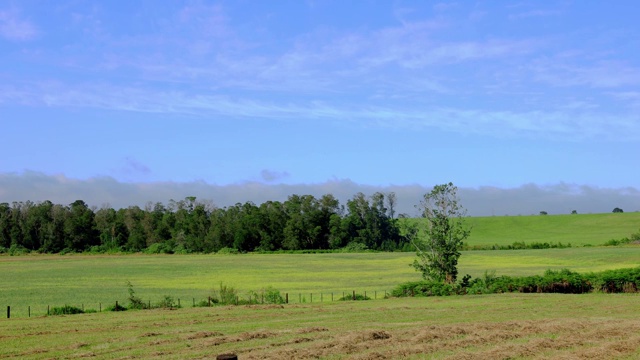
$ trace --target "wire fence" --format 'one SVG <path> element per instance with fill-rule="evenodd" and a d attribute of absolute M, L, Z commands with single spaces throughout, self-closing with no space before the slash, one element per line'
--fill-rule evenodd
<path fill-rule="evenodd" d="M 66 304 L 62 306 L 53 306 L 49 305 L 43 306 L 16 306 L 6 305 L 6 319 L 60 315 L 68 315 L 82 313 L 93 313 L 110 311 L 123 311 L 135 309 L 148 309 L 171 308 L 229 306 L 237 305 L 302 304 L 326 303 L 342 301 L 376 300 L 388 298 L 391 294 L 387 291 L 365 291 L 359 292 L 353 291 L 329 292 L 299 292 L 285 293 L 274 299 L 266 294 L 250 294 L 246 296 L 235 295 L 233 299 L 228 298 L 224 301 L 212 296 L 186 299 L 179 298 L 175 299 L 167 296 L 156 302 L 149 300 L 138 302 L 135 307 L 131 307 L 130 301 L 120 301 L 73 304 Z"/>

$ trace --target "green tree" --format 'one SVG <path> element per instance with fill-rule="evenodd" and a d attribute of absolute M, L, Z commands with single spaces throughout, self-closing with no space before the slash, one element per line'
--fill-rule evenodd
<path fill-rule="evenodd" d="M 451 283 L 456 281 L 458 271 L 457 266 L 460 255 L 460 249 L 464 241 L 471 233 L 465 223 L 466 211 L 460 204 L 456 187 L 451 183 L 434 186 L 431 192 L 426 194 L 418 207 L 424 220 L 418 232 L 414 234 L 412 241 L 417 250 L 418 259 L 414 260 L 413 267 L 422 274 L 424 278 Z"/>
<path fill-rule="evenodd" d="M 622 209 L 618 207 L 617 207 L 615 208 L 614 208 L 612 212 L 615 213 L 622 213 L 624 212 L 623 209 Z"/>

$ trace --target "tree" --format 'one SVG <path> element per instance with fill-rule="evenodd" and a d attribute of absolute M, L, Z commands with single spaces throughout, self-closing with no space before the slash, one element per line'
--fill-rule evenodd
<path fill-rule="evenodd" d="M 418 207 L 422 216 L 425 220 L 421 223 L 422 227 L 412 234 L 412 242 L 417 250 L 418 259 L 414 260 L 413 266 L 416 270 L 421 272 L 424 278 L 449 283 L 455 282 L 458 274 L 457 265 L 461 246 L 470 233 L 469 229 L 465 224 L 466 210 L 460 205 L 456 187 L 451 183 L 434 186 L 431 192 L 426 194 Z"/>
<path fill-rule="evenodd" d="M 617 207 L 615 208 L 614 208 L 612 212 L 615 213 L 622 213 L 624 212 L 623 209 L 622 209 L 618 207 Z"/>

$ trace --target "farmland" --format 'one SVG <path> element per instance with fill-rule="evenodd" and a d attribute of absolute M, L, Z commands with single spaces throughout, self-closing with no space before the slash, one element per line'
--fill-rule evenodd
<path fill-rule="evenodd" d="M 419 276 L 409 265 L 416 256 L 412 253 L 377 253 L 148 255 L 140 254 L 94 255 L 89 254 L 0 256 L 0 305 L 11 305 L 11 319 L 0 319 L 1 357 L 28 358 L 71 358 L 89 356 L 116 358 L 131 356 L 146 358 L 209 358 L 224 352 L 237 352 L 243 359 L 272 358 L 315 358 L 342 359 L 424 358 L 426 352 L 430 358 L 638 358 L 640 322 L 637 317 L 638 294 L 589 294 L 583 295 L 523 294 L 481 295 L 439 298 L 380 299 L 398 283 L 419 280 Z M 638 231 L 639 215 L 623 214 L 471 218 L 474 229 L 469 244 L 509 244 L 515 241 L 551 241 L 572 242 L 572 248 L 529 250 L 486 250 L 464 251 L 459 262 L 460 273 L 480 277 L 488 270 L 500 275 L 541 275 L 545 270 L 567 268 L 581 273 L 639 266 L 640 245 L 610 247 L 577 245 L 598 245 L 612 238 L 621 238 Z M 121 313 L 103 312 L 70 316 L 45 316 L 47 306 L 73 305 L 97 310 L 118 301 L 127 304 L 127 281 L 132 283 L 138 297 L 154 303 L 166 296 L 182 300 L 183 309 L 131 311 Z M 191 308 L 192 302 L 205 299 L 222 283 L 235 287 L 242 297 L 270 286 L 290 295 L 289 305 L 218 306 L 209 308 Z M 379 300 L 356 302 L 329 301 L 352 291 L 365 292 Z"/>
<path fill-rule="evenodd" d="M 121 358 L 210 359 L 219 354 L 231 352 L 238 354 L 240 359 L 288 359 L 293 358 L 356 359 L 460 359 L 555 358 L 632 359 L 640 357 L 640 321 L 637 315 L 638 295 L 608 295 L 502 294 L 439 298 L 412 298 L 319 304 L 244 306 L 138 311 L 0 320 L 0 335 L 3 345 L 0 349 L 0 358 Z"/>

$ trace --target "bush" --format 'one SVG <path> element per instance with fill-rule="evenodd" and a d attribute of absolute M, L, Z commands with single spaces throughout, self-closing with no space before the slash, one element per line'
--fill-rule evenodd
<path fill-rule="evenodd" d="M 16 256 L 29 254 L 30 250 L 20 245 L 12 244 L 8 250 L 8 254 L 11 256 Z"/>
<path fill-rule="evenodd" d="M 355 294 L 355 298 L 352 293 L 351 295 L 346 295 L 338 299 L 340 301 L 352 301 L 371 300 L 371 298 L 367 296 L 360 294 Z"/>
<path fill-rule="evenodd" d="M 267 287 L 264 291 L 264 299 L 265 303 L 270 304 L 284 304 L 285 300 L 281 294 L 280 291 L 272 287 Z"/>
<path fill-rule="evenodd" d="M 50 315 L 64 315 L 81 314 L 86 312 L 80 308 L 75 307 L 67 305 L 66 305 L 62 307 L 54 307 L 50 309 L 49 314 Z"/>
<path fill-rule="evenodd" d="M 129 302 L 129 309 L 136 309 L 140 310 L 148 308 L 148 304 L 145 304 L 142 300 L 142 299 L 136 296 L 134 291 L 133 286 L 129 281 L 127 281 L 127 285 L 129 296 L 128 298 Z"/>
<path fill-rule="evenodd" d="M 144 250 L 145 253 L 150 254 L 171 254 L 175 253 L 173 248 L 170 244 L 164 243 L 154 243 Z"/>
<path fill-rule="evenodd" d="M 238 298 L 238 294 L 237 290 L 230 286 L 225 285 L 221 283 L 218 291 L 214 290 L 212 292 L 211 299 L 212 303 L 219 304 L 227 305 L 236 304 Z"/>
<path fill-rule="evenodd" d="M 458 294 L 460 290 L 460 286 L 456 284 L 449 284 L 442 282 L 424 280 L 426 281 L 411 282 L 399 285 L 392 292 L 392 296 L 396 297 L 419 296 L 445 296 Z"/>
<path fill-rule="evenodd" d="M 159 308 L 168 309 L 175 309 L 180 307 L 171 296 L 165 295 L 163 299 L 159 302 L 157 303 L 155 307 Z"/>
<path fill-rule="evenodd" d="M 342 248 L 341 252 L 352 253 L 357 253 L 366 251 L 368 248 L 365 244 L 358 242 L 350 242 L 343 248 Z"/>

